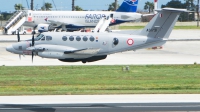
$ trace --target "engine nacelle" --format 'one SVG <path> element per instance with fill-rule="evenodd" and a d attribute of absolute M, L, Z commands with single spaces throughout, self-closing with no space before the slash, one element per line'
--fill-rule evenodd
<path fill-rule="evenodd" d="M 37 31 L 41 33 L 44 32 L 48 32 L 50 29 L 50 25 L 48 24 L 38 24 L 37 29 L 39 30 Z"/>

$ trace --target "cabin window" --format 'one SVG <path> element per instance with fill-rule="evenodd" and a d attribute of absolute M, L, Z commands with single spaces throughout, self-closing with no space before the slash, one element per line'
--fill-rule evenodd
<path fill-rule="evenodd" d="M 92 42 L 96 39 L 92 36 L 90 38 L 91 43 Z"/>
<path fill-rule="evenodd" d="M 52 37 L 50 36 L 46 36 L 46 40 L 48 41 L 52 40 Z"/>
<path fill-rule="evenodd" d="M 63 41 L 67 41 L 67 37 L 65 36 L 63 36 L 62 39 Z"/>
<path fill-rule="evenodd" d="M 77 41 L 80 41 L 81 39 L 80 35 L 79 37 L 78 35 L 76 38 Z"/>
<path fill-rule="evenodd" d="M 85 35 L 83 38 L 83 41 L 87 41 L 88 39 Z"/>
<path fill-rule="evenodd" d="M 69 38 L 70 41 L 73 41 L 74 39 L 73 35 L 72 37 L 71 35 Z"/>
<path fill-rule="evenodd" d="M 114 38 L 113 41 L 113 43 L 115 46 L 118 45 L 119 41 L 117 38 Z"/>

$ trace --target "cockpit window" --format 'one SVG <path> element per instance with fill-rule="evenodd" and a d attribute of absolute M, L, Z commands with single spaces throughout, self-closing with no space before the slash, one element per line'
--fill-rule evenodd
<path fill-rule="evenodd" d="M 43 34 L 39 34 L 35 39 L 35 41 L 39 41 L 40 39 L 44 37 L 44 35 Z"/>
<path fill-rule="evenodd" d="M 44 35 L 41 39 L 41 41 L 45 41 L 45 37 Z"/>
<path fill-rule="evenodd" d="M 52 40 L 52 37 L 50 36 L 46 36 L 46 40 L 48 41 Z"/>

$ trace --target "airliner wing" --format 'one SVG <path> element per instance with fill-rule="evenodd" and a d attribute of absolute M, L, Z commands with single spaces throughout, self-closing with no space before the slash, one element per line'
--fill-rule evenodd
<path fill-rule="evenodd" d="M 53 26 L 57 26 L 57 27 L 62 25 L 66 25 L 77 26 L 85 26 L 82 24 L 77 24 L 79 23 L 73 24 L 69 23 L 71 24 L 65 22 L 61 22 L 52 20 L 48 20 L 49 24 L 52 24 Z"/>
<path fill-rule="evenodd" d="M 56 24 L 56 26 L 61 26 L 62 24 L 66 24 L 65 23 L 57 21 L 52 20 L 48 20 L 49 23 L 52 24 Z"/>
<path fill-rule="evenodd" d="M 98 53 L 100 49 L 88 48 L 84 48 L 86 49 L 74 50 L 65 51 L 64 54 L 79 54 L 82 55 L 80 54 L 85 55 L 93 55 Z"/>

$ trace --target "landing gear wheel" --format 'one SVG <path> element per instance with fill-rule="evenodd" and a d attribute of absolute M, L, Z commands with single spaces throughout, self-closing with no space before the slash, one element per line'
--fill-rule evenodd
<path fill-rule="evenodd" d="M 85 64 L 86 62 L 86 60 L 84 60 L 81 62 Z"/>

